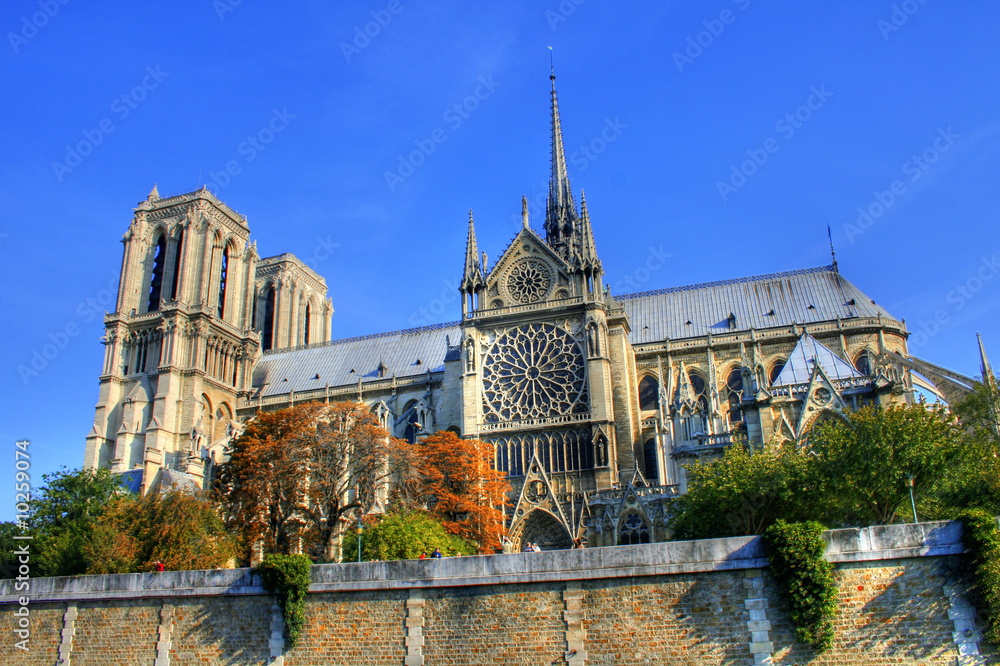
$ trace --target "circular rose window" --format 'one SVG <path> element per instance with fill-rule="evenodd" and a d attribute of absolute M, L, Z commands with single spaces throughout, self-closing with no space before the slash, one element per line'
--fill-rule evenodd
<path fill-rule="evenodd" d="M 516 303 L 523 304 L 537 302 L 546 296 L 552 283 L 552 277 L 548 265 L 541 261 L 534 259 L 525 259 L 515 264 L 508 273 L 506 284 L 507 291 Z"/>

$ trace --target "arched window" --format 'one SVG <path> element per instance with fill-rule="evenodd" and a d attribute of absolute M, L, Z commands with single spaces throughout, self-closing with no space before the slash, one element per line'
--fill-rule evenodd
<path fill-rule="evenodd" d="M 422 424 L 419 423 L 419 416 L 416 401 L 410 401 L 407 405 L 404 411 L 406 418 L 406 426 L 404 430 L 404 438 L 410 443 L 416 443 L 417 436 L 421 429 Z"/>
<path fill-rule="evenodd" d="M 180 279 L 181 263 L 183 252 L 184 230 L 180 229 L 175 245 L 175 249 L 173 271 L 172 282 L 170 296 L 170 300 L 174 301 L 178 299 L 179 283 Z"/>
<path fill-rule="evenodd" d="M 229 250 L 228 245 L 223 249 L 220 271 L 218 303 L 217 313 L 219 318 L 224 318 L 225 300 L 227 282 L 228 265 L 229 257 Z"/>
<path fill-rule="evenodd" d="M 734 427 L 743 422 L 742 404 L 744 392 L 742 370 L 739 366 L 732 368 L 727 378 L 726 385 L 727 400 L 729 407 L 729 417 L 730 427 Z"/>
<path fill-rule="evenodd" d="M 264 318 L 262 334 L 262 346 L 263 350 L 270 350 L 273 346 L 274 320 L 275 314 L 275 290 L 273 286 L 269 286 L 266 291 L 264 310 Z"/>
<path fill-rule="evenodd" d="M 872 374 L 871 367 L 871 361 L 870 356 L 867 350 L 860 353 L 856 358 L 854 363 L 855 367 L 862 375 L 869 376 Z"/>
<path fill-rule="evenodd" d="M 160 235 L 156 244 L 154 252 L 152 272 L 150 281 L 149 296 L 147 311 L 156 311 L 160 309 L 161 292 L 163 279 L 166 245 L 166 241 L 164 236 Z"/>
<path fill-rule="evenodd" d="M 311 305 L 307 304 L 305 309 L 304 326 L 304 344 L 308 345 L 310 342 L 311 309 Z"/>
<path fill-rule="evenodd" d="M 769 382 L 769 386 L 773 385 L 777 379 L 783 369 L 785 364 L 785 360 L 778 360 L 772 366 L 768 376 Z"/>
<path fill-rule="evenodd" d="M 619 545 L 628 545 L 645 544 L 650 543 L 649 529 L 646 523 L 638 513 L 632 512 L 627 514 L 622 522 L 618 541 Z"/>
<path fill-rule="evenodd" d="M 703 411 L 707 412 L 708 408 L 708 404 L 706 390 L 706 385 L 705 381 L 700 375 L 693 371 L 689 371 L 688 375 L 691 386 L 696 396 L 698 401 L 701 405 Z"/>
<path fill-rule="evenodd" d="M 651 376 L 646 376 L 640 381 L 639 388 L 639 401 L 641 410 L 654 410 L 659 408 L 659 387 L 657 379 Z"/>
<path fill-rule="evenodd" d="M 644 448 L 645 470 L 645 474 L 646 480 L 652 483 L 658 482 L 658 470 L 655 439 L 649 439 L 645 444 Z"/>
<path fill-rule="evenodd" d="M 251 329 L 256 331 L 257 323 L 258 294 L 255 289 L 253 296 L 253 300 L 251 312 Z"/>

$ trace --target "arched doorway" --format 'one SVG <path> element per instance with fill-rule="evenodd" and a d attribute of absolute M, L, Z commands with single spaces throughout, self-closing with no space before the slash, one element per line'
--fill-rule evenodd
<path fill-rule="evenodd" d="M 535 543 L 543 550 L 571 549 L 573 545 L 573 540 L 563 525 L 549 512 L 539 509 L 535 509 L 526 516 L 514 530 L 514 540 L 518 550 L 522 550 L 527 542 Z"/>

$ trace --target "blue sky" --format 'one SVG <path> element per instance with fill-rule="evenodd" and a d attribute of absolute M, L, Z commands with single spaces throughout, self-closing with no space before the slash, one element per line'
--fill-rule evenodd
<path fill-rule="evenodd" d="M 0 81 L 5 92 L 0 167 L 0 302 L 2 470 L 13 470 L 15 439 L 30 438 L 33 474 L 80 466 L 98 392 L 103 311 L 111 305 L 131 210 L 157 182 L 163 197 L 207 186 L 248 220 L 262 256 L 292 251 L 325 275 L 334 307 L 334 338 L 456 320 L 468 211 L 474 209 L 480 248 L 496 259 L 517 230 L 521 195 L 544 196 L 549 166 L 548 45 L 552 45 L 573 191 L 586 190 L 596 243 L 614 294 L 829 264 L 826 224 L 830 224 L 842 274 L 908 324 L 915 354 L 966 374 L 977 374 L 976 330 L 1000 360 L 1000 229 L 1000 39 L 1000 4 L 987 0 L 811 3 L 750 0 L 615 3 L 598 0 L 535 2 L 253 2 L 190 0 L 162 3 L 11 0 L 0 8 Z M 12 482 L 0 484 L 0 519 L 13 515 Z M 657 271 L 645 270 L 649 257 L 669 255 Z"/>

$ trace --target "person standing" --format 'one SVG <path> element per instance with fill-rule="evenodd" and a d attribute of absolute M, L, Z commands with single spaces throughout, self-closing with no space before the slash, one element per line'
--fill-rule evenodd
<path fill-rule="evenodd" d="M 442 555 L 439 549 L 435 548 L 431 556 L 433 558 L 442 558 Z"/>

